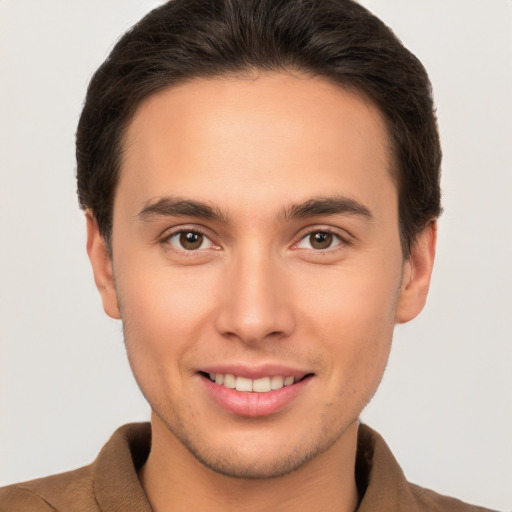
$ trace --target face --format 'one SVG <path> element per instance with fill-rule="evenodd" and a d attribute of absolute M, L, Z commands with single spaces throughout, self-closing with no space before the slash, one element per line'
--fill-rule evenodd
<path fill-rule="evenodd" d="M 244 477 L 270 477 L 290 472 L 313 458 L 334 452 L 348 435 L 354 437 L 360 412 L 376 390 L 388 357 L 395 322 L 411 319 L 423 306 L 433 254 L 433 230 L 404 263 L 399 240 L 397 191 L 392 178 L 390 152 L 384 123 L 377 109 L 363 98 L 315 78 L 271 74 L 252 79 L 197 80 L 151 96 L 139 108 L 127 132 L 120 180 L 114 201 L 112 262 L 107 255 L 93 219 L 89 216 L 89 251 L 105 309 L 112 317 L 122 317 L 128 355 L 135 378 L 154 412 L 154 432 L 164 432 L 168 442 L 188 449 L 198 460 L 219 473 Z"/>

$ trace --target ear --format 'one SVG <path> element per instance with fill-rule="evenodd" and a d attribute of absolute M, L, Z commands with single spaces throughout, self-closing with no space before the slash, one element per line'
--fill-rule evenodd
<path fill-rule="evenodd" d="M 92 267 L 96 286 L 100 294 L 102 301 L 104 310 L 107 315 L 115 319 L 120 319 L 121 317 L 116 294 L 112 264 L 112 261 L 105 241 L 99 230 L 95 217 L 88 209 L 85 214 L 87 225 L 87 251 Z"/>
<path fill-rule="evenodd" d="M 411 254 L 408 260 L 404 264 L 402 282 L 400 293 L 397 305 L 396 319 L 396 323 L 404 323 L 409 321 L 416 317 L 422 310 L 426 302 L 429 288 L 435 255 L 437 232 L 437 222 L 433 219 L 416 238 L 411 249 Z"/>

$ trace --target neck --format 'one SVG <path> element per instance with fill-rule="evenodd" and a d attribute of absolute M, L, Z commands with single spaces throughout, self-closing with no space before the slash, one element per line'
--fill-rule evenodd
<path fill-rule="evenodd" d="M 345 512 L 353 512 L 359 503 L 354 471 L 357 442 L 357 421 L 349 426 L 333 446 L 291 473 L 277 478 L 261 479 L 248 479 L 234 478 L 217 473 L 200 463 L 173 435 L 154 414 L 152 420 L 152 444 L 149 457 L 138 475 L 154 512 L 167 512 L 173 510 L 223 512 L 262 511 L 273 510 L 281 512 L 298 512 L 315 510 Z"/>

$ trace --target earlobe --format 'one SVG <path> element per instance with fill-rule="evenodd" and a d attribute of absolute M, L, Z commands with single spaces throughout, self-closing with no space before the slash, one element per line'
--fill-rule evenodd
<path fill-rule="evenodd" d="M 429 288 L 435 255 L 437 232 L 437 222 L 433 219 L 417 237 L 413 244 L 410 257 L 404 264 L 402 283 L 396 311 L 396 323 L 405 323 L 416 317 L 422 310 L 426 302 Z"/>
<path fill-rule="evenodd" d="M 85 214 L 87 226 L 87 251 L 92 267 L 96 286 L 100 294 L 102 301 L 104 310 L 108 316 L 117 319 L 121 318 L 115 287 L 112 262 L 106 243 L 100 232 L 94 215 L 88 209 Z"/>

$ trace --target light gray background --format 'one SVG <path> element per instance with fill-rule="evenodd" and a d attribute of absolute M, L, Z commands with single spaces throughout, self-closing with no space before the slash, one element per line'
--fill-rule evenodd
<path fill-rule="evenodd" d="M 90 462 L 116 427 L 124 423 L 148 419 L 150 413 L 133 380 L 125 358 L 120 325 L 104 316 L 86 257 L 84 223 L 74 195 L 74 132 L 88 79 L 107 54 L 115 39 L 145 12 L 160 2 L 147 0 L 0 0 L 0 485 L 74 468 Z M 506 0 L 370 0 L 362 2 L 383 18 L 426 65 L 434 85 L 444 152 L 443 179 L 445 212 L 440 223 L 439 248 L 429 304 L 417 321 L 397 329 L 392 356 L 381 389 L 362 417 L 383 434 L 411 480 L 471 502 L 506 510 L 512 509 L 512 86 L 512 2 Z"/>

